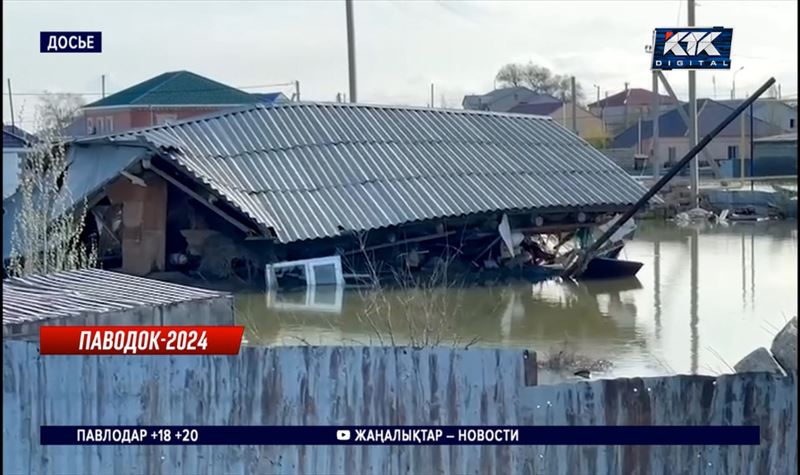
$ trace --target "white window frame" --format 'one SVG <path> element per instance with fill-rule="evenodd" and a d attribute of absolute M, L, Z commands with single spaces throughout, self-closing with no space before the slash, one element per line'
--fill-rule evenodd
<path fill-rule="evenodd" d="M 94 135 L 96 132 L 94 121 L 94 119 L 90 117 L 86 119 L 87 130 L 87 134 L 92 135 Z"/>
<path fill-rule="evenodd" d="M 111 133 L 114 131 L 113 116 L 108 116 L 105 118 L 106 130 L 107 133 Z"/>
<path fill-rule="evenodd" d="M 297 311 L 315 313 L 326 313 L 341 314 L 343 305 L 343 286 L 325 286 L 325 290 L 321 290 L 315 287 L 306 287 L 305 301 L 301 303 L 282 301 L 278 293 L 274 290 L 266 292 L 266 304 L 267 308 L 284 311 Z M 332 291 L 334 298 L 334 303 L 322 303 L 318 302 L 318 297 L 320 293 L 327 293 Z"/>
<path fill-rule="evenodd" d="M 314 287 L 317 285 L 315 279 L 314 268 L 321 266 L 334 265 L 335 273 L 335 285 L 340 286 L 344 285 L 344 278 L 342 270 L 341 257 L 340 255 L 292 261 L 285 261 L 266 265 L 265 272 L 266 285 L 267 289 L 278 288 L 277 279 L 275 270 L 284 268 L 303 267 L 307 287 Z"/>
<path fill-rule="evenodd" d="M 178 118 L 176 113 L 155 113 L 155 121 L 156 125 L 161 125 L 170 124 L 176 122 Z"/>

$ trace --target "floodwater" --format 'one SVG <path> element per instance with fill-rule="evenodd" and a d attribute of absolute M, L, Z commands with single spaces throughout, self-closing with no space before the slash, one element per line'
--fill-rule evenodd
<path fill-rule="evenodd" d="M 448 344 L 510 347 L 535 350 L 541 357 L 562 350 L 590 358 L 608 360 L 614 365 L 603 376 L 643 376 L 681 373 L 698 374 L 718 374 L 732 371 L 733 364 L 758 346 L 769 346 L 775 333 L 797 312 L 797 223 L 793 221 L 717 225 L 701 224 L 690 227 L 652 221 L 640 223 L 635 239 L 628 244 L 620 257 L 645 263 L 636 278 L 613 281 L 597 281 L 578 284 L 551 281 L 539 284 L 483 288 L 398 289 L 384 292 L 319 290 L 315 292 L 284 294 L 250 294 L 237 296 L 237 319 L 247 327 L 245 337 L 248 342 L 271 345 L 334 344 Z"/>

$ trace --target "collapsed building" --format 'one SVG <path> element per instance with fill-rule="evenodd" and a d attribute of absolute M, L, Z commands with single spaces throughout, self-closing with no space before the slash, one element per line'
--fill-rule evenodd
<path fill-rule="evenodd" d="M 634 204 L 646 190 L 603 154 L 549 117 L 485 112 L 355 104 L 289 103 L 270 106 L 257 105 L 204 117 L 114 135 L 77 140 L 68 145 L 69 169 L 62 185 L 72 204 L 87 203 L 87 235 L 96 241 L 103 266 L 138 275 L 177 270 L 207 279 L 236 278 L 275 287 L 296 284 L 352 283 L 397 279 L 398 275 L 431 276 L 445 272 L 461 276 L 536 276 L 555 262 L 564 243 L 591 240 L 591 230 Z M 20 204 L 18 195 L 4 201 L 4 259 L 11 254 L 11 236 Z"/>

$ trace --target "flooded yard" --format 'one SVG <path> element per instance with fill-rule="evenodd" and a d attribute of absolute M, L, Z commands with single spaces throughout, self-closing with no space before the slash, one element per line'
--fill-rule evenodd
<path fill-rule="evenodd" d="M 245 338 L 251 343 L 274 345 L 334 344 L 451 344 L 535 349 L 542 359 L 560 351 L 593 360 L 607 360 L 613 364 L 604 376 L 642 376 L 680 373 L 713 374 L 732 372 L 731 368 L 739 359 L 758 346 L 768 346 L 773 336 L 797 311 L 797 236 L 796 221 L 747 224 L 678 227 L 670 223 L 642 222 L 634 240 L 628 243 L 621 257 L 646 264 L 635 279 L 573 283 L 551 281 L 538 284 L 497 287 L 414 289 L 399 289 L 379 291 L 318 289 L 314 292 L 282 294 L 243 294 L 237 296 L 237 320 L 246 326 Z"/>

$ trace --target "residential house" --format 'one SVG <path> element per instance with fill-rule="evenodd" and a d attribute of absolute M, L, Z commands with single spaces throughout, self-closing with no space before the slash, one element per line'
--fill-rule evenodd
<path fill-rule="evenodd" d="M 610 136 L 618 135 L 628 127 L 637 123 L 639 118 L 646 119 L 651 118 L 651 111 L 654 94 L 651 90 L 639 88 L 626 88 L 625 90 L 588 105 L 589 111 L 602 119 Z M 677 102 L 667 95 L 659 95 L 659 110 L 670 110 L 676 106 Z"/>
<path fill-rule="evenodd" d="M 797 132 L 795 132 L 759 138 L 754 140 L 753 167 L 752 176 L 796 176 L 798 172 L 798 151 Z M 745 166 L 745 176 L 752 175 L 747 171 L 750 169 Z"/>
<path fill-rule="evenodd" d="M 742 154 L 749 155 L 749 116 L 741 114 L 705 147 L 705 152 L 697 160 L 702 165 L 708 165 L 708 158 L 712 159 L 721 167 L 731 167 L 725 163 L 743 158 Z M 659 130 L 658 149 L 655 155 L 665 167 L 676 162 L 691 149 L 688 127 L 681 116 L 679 109 L 675 108 L 659 115 Z M 652 149 L 652 120 L 642 120 L 640 136 L 638 124 L 631 126 L 612 140 L 612 148 L 627 150 L 627 155 L 632 157 L 636 154 L 650 156 Z M 707 99 L 701 99 L 697 101 L 698 121 L 698 138 L 702 138 L 717 126 L 734 110 L 718 101 Z M 764 137 L 777 134 L 782 132 L 781 128 L 755 117 L 753 123 L 754 137 Z M 680 106 L 688 117 L 688 103 Z M 645 163 L 638 163 L 635 168 L 641 167 Z"/>
<path fill-rule="evenodd" d="M 462 102 L 463 109 L 484 111 L 503 112 L 508 112 L 514 107 L 521 104 L 558 103 L 560 100 L 550 95 L 535 92 L 528 88 L 519 86 L 497 89 L 482 95 L 466 95 Z"/>
<path fill-rule="evenodd" d="M 572 129 L 572 102 L 548 102 L 537 104 L 521 104 L 512 108 L 509 112 L 514 113 L 548 116 L 569 129 Z M 607 137 L 602 120 L 583 107 L 577 104 L 576 109 L 576 124 L 578 135 L 591 143 L 597 147 L 602 148 L 607 145 Z"/>
<path fill-rule="evenodd" d="M 132 129 L 162 124 L 209 114 L 214 112 L 244 105 L 264 102 L 264 98 L 240 90 L 188 71 L 176 71 L 161 74 L 82 107 L 81 115 L 69 129 L 67 133 L 73 138 L 88 135 L 102 135 L 120 132 Z"/>
<path fill-rule="evenodd" d="M 774 98 L 757 99 L 753 104 L 753 116 L 776 126 L 787 132 L 797 132 L 797 120 L 798 116 L 796 107 L 793 107 L 786 102 L 782 100 Z M 744 101 L 737 99 L 735 100 L 721 100 L 719 102 L 733 108 L 737 107 Z"/>
<path fill-rule="evenodd" d="M 9 125 L 3 125 L 3 198 L 4 200 L 15 192 L 19 184 L 19 166 L 21 159 L 24 155 L 36 141 L 36 137 L 29 133 L 15 126 Z"/>
<path fill-rule="evenodd" d="M 266 106 L 261 104 L 118 135 L 82 138 L 69 148 L 70 171 L 64 184 L 75 203 L 95 203 L 91 215 L 100 207 L 122 217 L 112 254 L 121 255 L 121 269 L 136 275 L 191 266 L 204 276 L 224 275 L 243 262 L 255 262 L 251 269 L 263 272 L 267 264 L 301 260 L 305 265 L 322 256 L 325 262 L 294 275 L 327 282 L 345 267 L 363 275 L 362 259 L 382 255 L 389 262 L 412 266 L 436 266 L 440 255 L 458 245 L 467 270 L 501 254 L 503 243 L 496 239 L 500 224 L 513 231 L 588 225 L 628 209 L 646 190 L 600 152 L 549 117 L 471 111 L 358 104 L 292 102 Z M 4 215 L 4 254 L 17 211 L 8 209 Z M 97 225 L 95 230 L 102 235 L 115 226 Z"/>

